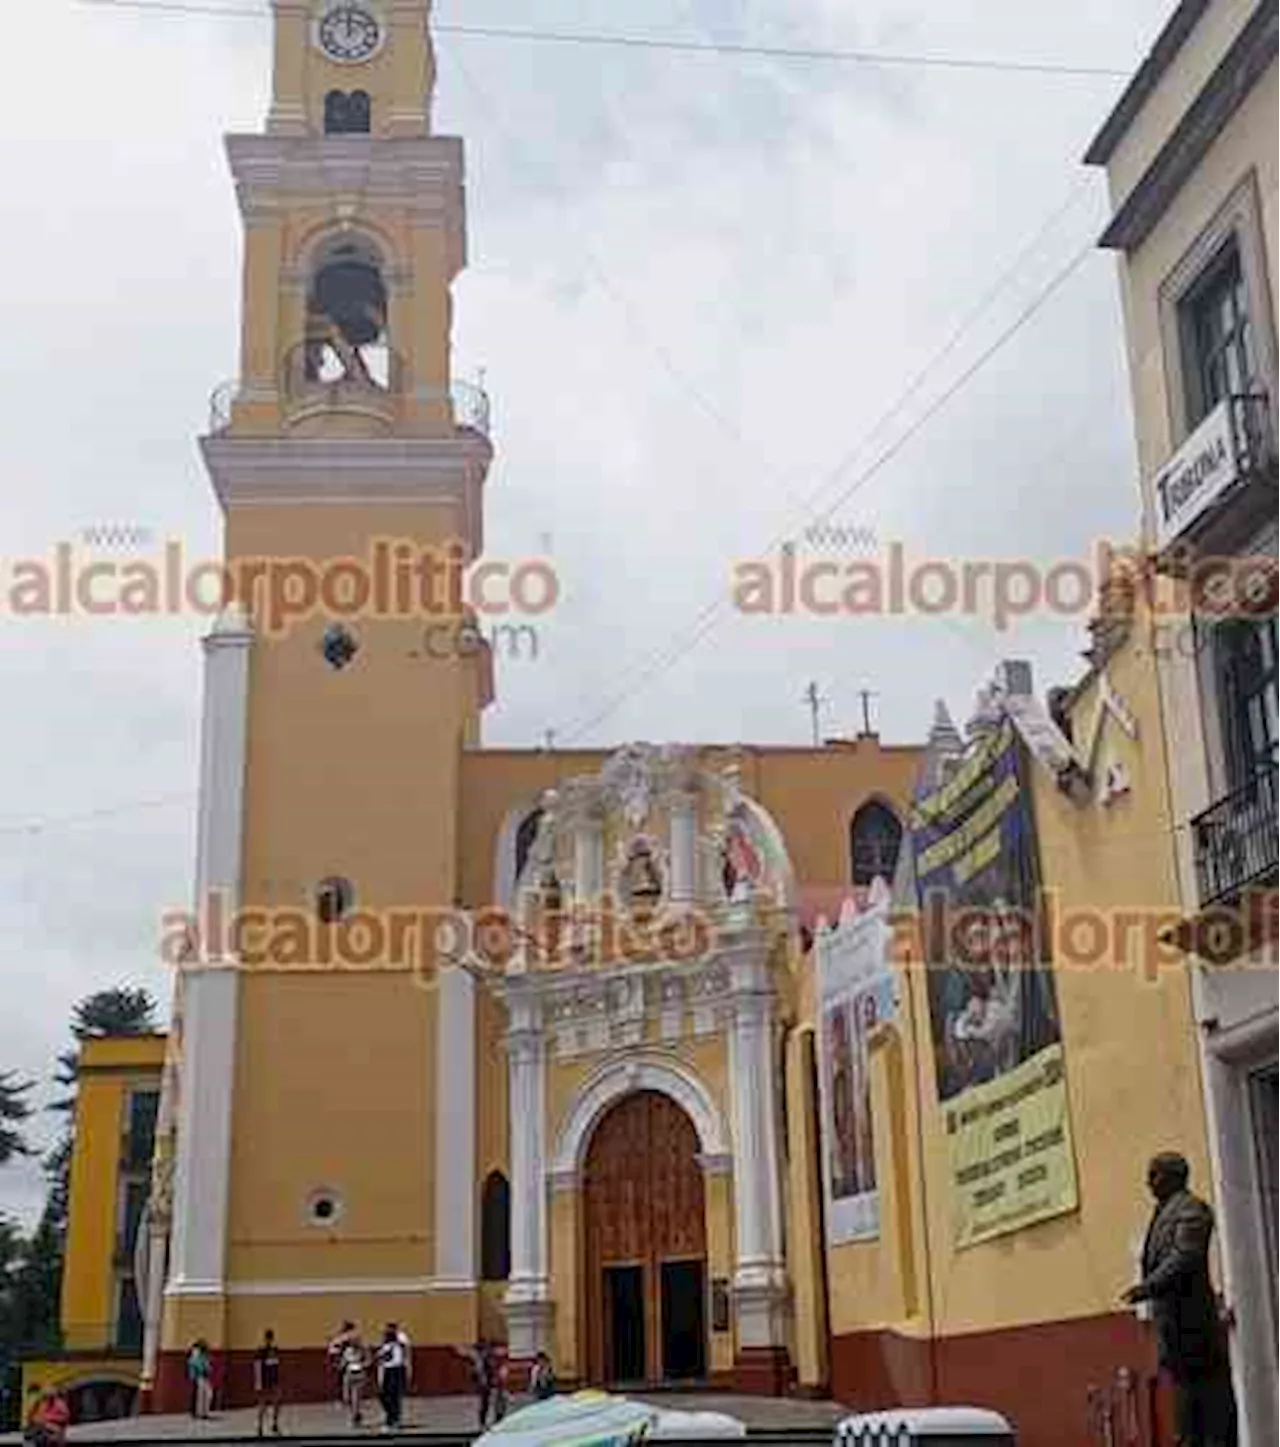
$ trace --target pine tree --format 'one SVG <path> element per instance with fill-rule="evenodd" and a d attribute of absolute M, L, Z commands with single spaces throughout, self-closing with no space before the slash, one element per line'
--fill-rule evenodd
<path fill-rule="evenodd" d="M 31 1107 L 25 1097 L 33 1087 L 33 1081 L 18 1079 L 13 1071 L 0 1072 L 0 1167 L 16 1156 L 29 1154 L 30 1150 L 21 1131 L 21 1125 L 31 1115 Z"/>

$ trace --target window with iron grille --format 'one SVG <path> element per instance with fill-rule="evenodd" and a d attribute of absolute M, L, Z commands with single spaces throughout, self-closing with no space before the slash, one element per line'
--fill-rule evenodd
<path fill-rule="evenodd" d="M 1225 767 L 1229 788 L 1234 789 L 1247 785 L 1261 768 L 1276 767 L 1280 729 L 1278 716 L 1277 622 L 1273 619 L 1231 619 L 1217 626 L 1216 635 L 1219 681 L 1219 705 Z"/>
<path fill-rule="evenodd" d="M 1189 432 L 1224 398 L 1247 394 L 1257 389 L 1258 368 L 1246 286 L 1238 248 L 1233 238 L 1218 253 L 1180 305 L 1187 398 L 1187 419 Z"/>

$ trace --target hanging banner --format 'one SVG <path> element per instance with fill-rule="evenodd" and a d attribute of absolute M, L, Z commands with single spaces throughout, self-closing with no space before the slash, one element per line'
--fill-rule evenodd
<path fill-rule="evenodd" d="M 879 1236 L 879 1203 L 870 1092 L 869 1037 L 877 1025 L 894 1017 L 897 1009 L 897 979 L 892 968 L 888 889 L 878 881 L 872 888 L 867 908 L 858 914 L 849 902 L 834 929 L 819 929 L 815 940 L 819 998 L 817 1044 L 822 1139 L 821 1146 L 827 1242 L 830 1246 Z"/>
<path fill-rule="evenodd" d="M 1040 907 L 1038 853 L 1022 746 L 1007 716 L 940 789 L 915 801 L 910 825 L 919 895 L 935 1073 L 949 1150 L 955 1245 L 965 1247 L 1077 1209 L 1078 1195 L 1056 994 Z"/>

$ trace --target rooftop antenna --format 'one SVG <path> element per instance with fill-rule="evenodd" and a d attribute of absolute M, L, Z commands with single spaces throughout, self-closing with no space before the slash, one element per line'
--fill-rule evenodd
<path fill-rule="evenodd" d="M 861 737 L 872 738 L 876 736 L 871 721 L 871 700 L 877 696 L 873 691 L 864 688 L 857 693 L 861 702 L 863 725 Z"/>
<path fill-rule="evenodd" d="M 814 748 L 821 747 L 820 722 L 820 708 L 826 701 L 819 693 L 816 682 L 811 681 L 808 685 L 803 696 L 803 700 L 809 708 L 811 717 L 812 740 Z"/>

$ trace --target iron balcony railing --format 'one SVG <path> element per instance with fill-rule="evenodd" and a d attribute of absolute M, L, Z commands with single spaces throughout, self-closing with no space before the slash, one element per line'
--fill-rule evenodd
<path fill-rule="evenodd" d="M 309 379 L 304 376 L 284 390 L 288 411 L 293 413 L 300 405 L 321 411 L 326 406 L 338 407 L 344 402 L 363 401 L 380 404 L 389 414 L 393 412 L 396 400 L 401 394 L 398 388 L 375 384 L 364 386 L 341 381 L 331 382 Z M 491 404 L 487 392 L 478 384 L 455 380 L 450 386 L 435 393 L 419 388 L 415 394 L 418 400 L 447 400 L 451 407 L 455 427 L 475 431 L 488 439 L 491 427 Z M 239 396 L 239 382 L 232 380 L 220 384 L 211 394 L 209 406 L 209 434 L 214 435 L 224 432 L 231 424 L 233 407 Z"/>
<path fill-rule="evenodd" d="M 1277 768 L 1275 763 L 1258 767 L 1251 780 L 1224 797 L 1191 821 L 1200 908 L 1235 898 L 1244 888 L 1274 882 L 1277 872 Z"/>
<path fill-rule="evenodd" d="M 1230 397 L 1231 422 L 1238 470 L 1243 475 L 1263 475 L 1275 469 L 1277 459 L 1276 440 L 1272 423 L 1271 401 L 1266 393 L 1250 393 Z"/>

